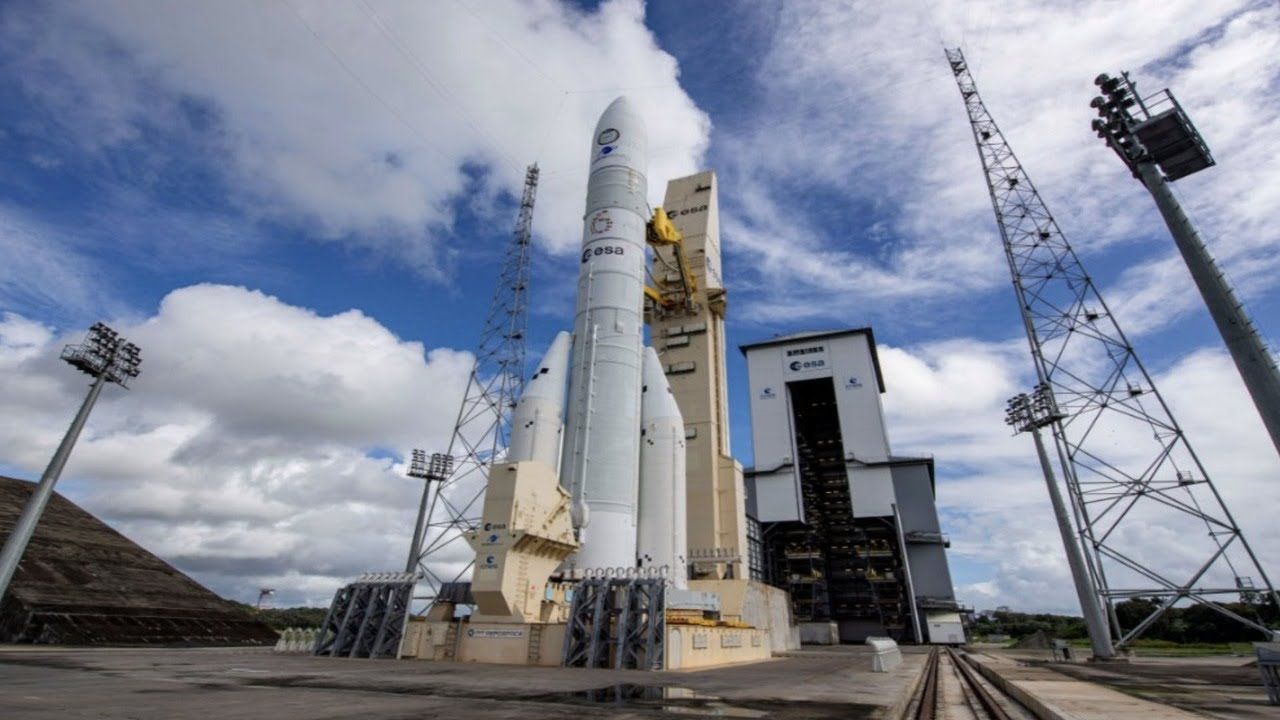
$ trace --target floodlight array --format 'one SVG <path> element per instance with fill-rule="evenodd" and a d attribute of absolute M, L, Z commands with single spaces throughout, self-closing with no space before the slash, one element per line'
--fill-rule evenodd
<path fill-rule="evenodd" d="M 141 354 L 138 346 L 122 337 L 113 329 L 100 322 L 93 325 L 84 341 L 78 345 L 69 345 L 62 351 L 61 358 L 78 369 L 95 378 L 102 377 L 107 381 L 126 387 L 129 380 L 138 376 L 140 372 Z"/>

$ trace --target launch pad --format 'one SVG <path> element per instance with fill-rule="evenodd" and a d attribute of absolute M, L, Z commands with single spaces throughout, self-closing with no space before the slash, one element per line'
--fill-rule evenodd
<path fill-rule="evenodd" d="M 744 556 L 748 549 L 743 469 L 729 451 L 724 330 L 726 296 L 720 272 L 718 205 L 714 172 L 705 172 L 670 182 L 663 207 L 647 212 L 647 139 L 643 121 L 624 97 L 607 107 L 593 133 L 574 330 L 558 334 L 512 408 L 510 441 L 502 461 L 489 468 L 480 522 L 462 535 L 475 552 L 471 581 L 441 588 L 425 616 L 406 618 L 398 657 L 435 661 L 653 670 L 693 669 L 764 660 L 800 645 L 787 592 L 750 578 Z M 317 654 L 360 656 L 369 621 L 347 616 L 326 630 L 342 641 L 317 642 Z"/>

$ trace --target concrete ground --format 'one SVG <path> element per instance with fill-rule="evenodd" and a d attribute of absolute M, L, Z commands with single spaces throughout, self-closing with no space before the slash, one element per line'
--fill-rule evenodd
<path fill-rule="evenodd" d="M 1047 653 L 982 649 L 973 656 L 1019 691 L 1025 693 L 1045 711 L 1040 714 L 1050 717 L 1107 720 L 1120 717 L 1134 717 L 1146 720 L 1168 720 L 1196 718 L 1224 718 L 1247 720 L 1280 717 L 1280 708 L 1268 704 L 1257 668 L 1246 665 L 1248 658 L 1213 657 L 1195 658 L 1137 658 L 1128 662 L 1106 663 L 1079 662 L 1063 663 L 1046 661 Z"/>
<path fill-rule="evenodd" d="M 1140 658 L 1128 663 L 1106 664 L 1057 664 L 1050 666 L 1058 672 L 1077 678 L 1103 684 L 1128 694 L 1197 712 L 1210 717 L 1254 719 L 1280 717 L 1280 707 L 1268 705 L 1258 668 L 1248 664 L 1253 658 L 1225 657 L 1193 658 Z"/>
<path fill-rule="evenodd" d="M 546 668 L 381 660 L 347 660 L 274 654 L 260 649 L 99 649 L 2 646 L 0 652 L 0 718 L 30 719 L 125 718 L 136 720 L 203 717 L 229 720 L 270 717 L 274 720 L 348 718 L 506 720 L 573 717 L 608 718 L 652 718 L 672 715 L 820 720 L 824 718 L 896 718 L 923 666 L 924 652 L 904 647 L 904 664 L 891 673 L 874 674 L 866 647 L 852 646 L 798 651 L 766 662 L 692 672 L 651 672 Z"/>

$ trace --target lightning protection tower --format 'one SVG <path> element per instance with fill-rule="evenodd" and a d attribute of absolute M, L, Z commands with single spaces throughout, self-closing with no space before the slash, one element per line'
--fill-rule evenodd
<path fill-rule="evenodd" d="M 1274 444 L 1280 453 L 1280 373 L 1266 345 L 1170 187 L 1170 183 L 1216 164 L 1205 142 L 1168 88 L 1143 99 L 1126 71 L 1119 78 L 1101 74 L 1094 81 L 1103 93 L 1090 102 L 1099 115 L 1092 127 L 1151 193 L 1195 282 Z"/>
<path fill-rule="evenodd" d="M 433 602 L 444 584 L 458 581 L 472 565 L 446 556 L 456 550 L 464 533 L 475 528 L 486 485 L 488 468 L 508 446 L 510 411 L 522 391 L 525 379 L 525 339 L 527 332 L 527 287 L 529 278 L 532 219 L 539 173 L 536 163 L 527 168 L 515 230 L 505 255 L 479 340 L 475 360 L 446 454 L 433 454 L 429 466 L 423 467 L 424 458 L 419 456 L 409 475 L 425 479 L 424 488 L 405 572 L 416 573 L 428 584 L 429 594 L 416 597 Z"/>
<path fill-rule="evenodd" d="M 1049 425 L 1084 552 L 1088 584 L 1107 608 L 1117 651 L 1126 647 L 1178 602 L 1196 602 L 1272 638 L 1252 601 L 1260 596 L 1277 603 L 1276 593 L 1252 550 L 1110 310 L 983 103 L 960 49 L 945 51 L 964 102 L 984 171 L 1039 382 L 1049 387 Z M 1140 620 L 1123 623 L 1115 611 L 1118 600 L 1157 599 Z M 1228 608 L 1231 598 L 1243 601 Z M 1256 588 L 1249 572 L 1262 584 Z"/>

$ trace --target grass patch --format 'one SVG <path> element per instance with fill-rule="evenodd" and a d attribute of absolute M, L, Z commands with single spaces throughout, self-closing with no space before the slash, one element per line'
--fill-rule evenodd
<path fill-rule="evenodd" d="M 1232 655 L 1243 656 L 1251 656 L 1255 653 L 1252 644 L 1248 642 L 1214 643 L 1180 643 L 1166 640 L 1148 639 L 1139 639 L 1129 644 L 1135 655 L 1141 657 L 1186 657 Z M 1072 647 L 1089 649 L 1090 645 L 1088 639 L 1074 639 L 1070 641 Z"/>

